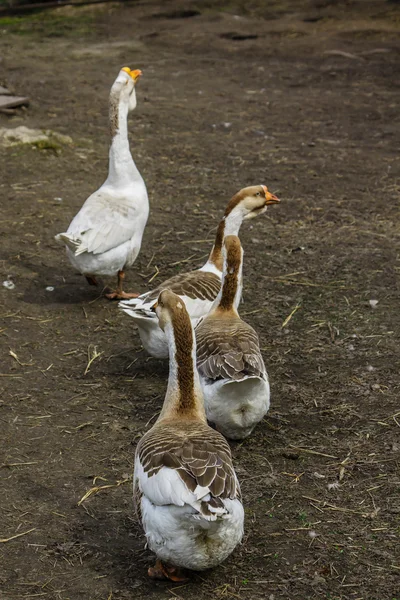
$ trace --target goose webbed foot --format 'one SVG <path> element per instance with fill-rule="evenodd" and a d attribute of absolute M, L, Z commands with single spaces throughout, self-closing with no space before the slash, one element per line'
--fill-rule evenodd
<path fill-rule="evenodd" d="M 118 282 L 116 290 L 104 293 L 105 297 L 110 300 L 120 300 L 127 299 L 136 298 L 141 294 L 137 293 L 128 293 L 123 291 L 123 282 L 126 274 L 122 270 L 118 272 Z"/>
<path fill-rule="evenodd" d="M 116 289 L 115 291 L 104 293 L 104 295 L 107 299 L 112 300 L 119 300 L 135 298 L 139 297 L 140 293 L 132 293 L 120 292 Z"/>

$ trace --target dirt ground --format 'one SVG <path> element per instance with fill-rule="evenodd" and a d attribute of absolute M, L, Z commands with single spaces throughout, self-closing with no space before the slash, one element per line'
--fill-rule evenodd
<path fill-rule="evenodd" d="M 32 100 L 29 108 L 12 116 L 0 115 L 0 126 L 50 129 L 72 136 L 73 146 L 1 148 L 1 279 L 14 282 L 14 290 L 1 286 L 2 395 L 0 400 L 1 450 L 0 598 L 7 600 L 34 598 L 49 600 L 207 599 L 390 600 L 400 599 L 400 451 L 399 354 L 399 170 L 400 3 L 379 1 L 286 0 L 219 3 L 215 0 L 198 2 L 155 1 L 60 9 L 18 18 L 0 19 L 1 81 Z M 140 256 L 127 277 L 127 288 L 143 290 L 177 272 L 200 266 L 211 247 L 215 227 L 229 198 L 242 186 L 265 183 L 283 202 L 240 230 L 245 253 L 244 301 L 240 312 L 259 332 L 272 390 L 271 411 L 248 440 L 231 446 L 244 497 L 246 518 L 244 542 L 224 564 L 182 586 L 149 581 L 145 572 L 154 559 L 133 516 L 131 485 L 135 444 L 157 416 L 165 394 L 168 365 L 147 357 L 131 321 L 76 274 L 52 236 L 64 230 L 87 196 L 105 180 L 108 158 L 107 93 L 121 65 L 144 70 L 138 89 L 138 107 L 129 120 L 132 153 L 148 186 L 151 210 Z"/>

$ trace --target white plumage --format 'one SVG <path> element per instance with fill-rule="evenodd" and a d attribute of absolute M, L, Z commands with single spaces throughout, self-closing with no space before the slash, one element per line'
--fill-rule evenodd
<path fill-rule="evenodd" d="M 207 417 L 209 422 L 215 424 L 218 430 L 226 437 L 230 439 L 243 439 L 249 436 L 257 423 L 259 423 L 268 411 L 270 406 L 270 388 L 266 370 L 262 376 L 248 376 L 239 381 L 226 379 L 208 380 L 201 378 Z"/>
<path fill-rule="evenodd" d="M 118 284 L 116 292 L 109 294 L 109 298 L 128 298 L 133 296 L 123 292 L 122 285 L 124 270 L 133 264 L 140 250 L 143 234 L 149 214 L 149 206 L 146 186 L 131 156 L 128 139 L 127 122 L 128 112 L 136 107 L 135 83 L 141 71 L 132 71 L 127 67 L 121 70 L 111 89 L 110 96 L 110 122 L 112 139 L 109 156 L 109 174 L 104 184 L 88 198 L 65 232 L 55 236 L 56 240 L 66 246 L 68 257 L 73 266 L 90 280 L 95 281 L 95 276 L 118 276 Z"/>

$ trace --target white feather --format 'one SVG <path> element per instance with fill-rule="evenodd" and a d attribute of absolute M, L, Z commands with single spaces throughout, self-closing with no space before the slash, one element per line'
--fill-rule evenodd
<path fill-rule="evenodd" d="M 214 381 L 200 377 L 200 381 L 202 386 L 207 420 L 215 425 L 217 429 L 226 437 L 230 439 L 243 439 L 248 436 L 269 410 L 270 402 L 270 388 L 266 372 L 264 377 L 246 377 L 239 381 L 235 381 L 224 379 Z"/>
<path fill-rule="evenodd" d="M 149 205 L 146 187 L 130 153 L 127 132 L 127 116 L 130 104 L 134 105 L 132 98 L 134 93 L 134 83 L 126 72 L 121 71 L 111 90 L 119 91 L 125 82 L 133 87 L 131 95 L 121 93 L 119 100 L 119 118 L 117 130 L 112 140 L 109 156 L 109 173 L 106 182 L 86 200 L 81 209 L 74 218 L 66 231 L 55 236 L 56 241 L 66 246 L 68 258 L 75 268 L 85 275 L 106 275 L 111 276 L 133 264 L 140 250 L 142 238 L 149 212 Z"/>
<path fill-rule="evenodd" d="M 142 522 L 149 548 L 163 561 L 182 567 L 195 570 L 204 570 L 215 566 L 225 560 L 241 540 L 243 535 L 244 511 L 241 502 L 237 499 L 223 499 L 224 508 L 211 511 L 214 515 L 205 517 L 198 512 L 200 499 L 206 500 L 210 498 L 209 488 L 198 486 L 194 493 L 189 491 L 176 471 L 163 466 L 158 473 L 150 477 L 145 474 L 138 458 L 136 458 L 134 477 L 142 494 L 141 501 Z"/>

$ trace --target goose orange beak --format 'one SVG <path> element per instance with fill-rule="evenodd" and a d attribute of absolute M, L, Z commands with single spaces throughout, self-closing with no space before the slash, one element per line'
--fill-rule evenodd
<path fill-rule="evenodd" d="M 266 186 L 262 186 L 264 190 L 265 194 L 266 201 L 266 205 L 269 205 L 279 203 L 281 202 L 279 198 L 275 195 L 269 192 L 267 187 Z"/>
<path fill-rule="evenodd" d="M 128 67 L 124 67 L 120 70 L 124 71 L 130 75 L 134 81 L 136 83 L 139 78 L 142 74 L 142 72 L 140 69 L 132 70 Z"/>

